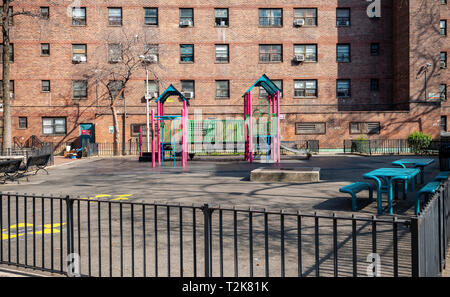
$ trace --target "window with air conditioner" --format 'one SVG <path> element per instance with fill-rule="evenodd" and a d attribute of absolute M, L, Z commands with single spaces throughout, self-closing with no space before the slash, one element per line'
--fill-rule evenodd
<path fill-rule="evenodd" d="M 186 63 L 193 63 L 194 61 L 194 45 L 192 44 L 181 44 L 180 47 L 180 61 Z"/>
<path fill-rule="evenodd" d="M 66 118 L 64 117 L 62 118 L 42 118 L 42 131 L 44 135 L 62 135 L 66 134 Z"/>
<path fill-rule="evenodd" d="M 72 25 L 75 26 L 86 26 L 86 8 L 84 7 L 73 7 L 72 10 Z"/>
<path fill-rule="evenodd" d="M 49 7 L 40 7 L 40 18 L 43 20 L 49 20 L 49 15 L 50 11 Z"/>
<path fill-rule="evenodd" d="M 340 98 L 350 98 L 351 96 L 351 81 L 347 79 L 339 79 L 341 80 L 337 80 L 337 97 Z"/>
<path fill-rule="evenodd" d="M 41 91 L 45 93 L 46 93 L 50 92 L 51 88 L 50 90 L 50 80 L 42 80 L 41 83 Z"/>
<path fill-rule="evenodd" d="M 180 8 L 180 17 L 179 19 L 180 23 L 180 27 L 193 27 L 194 25 L 194 13 L 193 8 Z"/>
<path fill-rule="evenodd" d="M 72 61 L 74 64 L 81 63 L 85 63 L 87 60 L 87 45 L 85 44 L 73 44 L 72 47 Z"/>
<path fill-rule="evenodd" d="M 10 80 L 10 99 L 14 99 L 15 91 L 15 85 L 14 80 Z M 4 99 L 3 98 L 3 82 L 4 81 L 0 80 L 0 100 Z"/>
<path fill-rule="evenodd" d="M 229 26 L 229 22 L 228 9 L 226 8 L 217 8 L 213 11 L 215 11 L 215 26 L 218 27 L 227 27 Z"/>
<path fill-rule="evenodd" d="M 336 11 L 336 22 L 337 27 L 349 27 L 350 25 L 350 9 L 348 8 L 338 8 Z"/>
<path fill-rule="evenodd" d="M 157 44 L 146 44 L 144 50 L 144 56 L 145 56 L 147 61 L 151 63 L 157 63 L 159 60 L 159 45 Z"/>
<path fill-rule="evenodd" d="M 149 94 L 151 98 L 157 98 L 159 95 L 159 86 L 158 81 L 154 80 L 149 80 L 148 83 L 147 88 L 148 94 Z M 145 83 L 146 85 L 146 80 Z"/>
<path fill-rule="evenodd" d="M 192 80 L 182 80 L 181 83 L 181 91 L 184 96 L 188 99 L 193 99 L 195 96 L 195 82 Z"/>
<path fill-rule="evenodd" d="M 442 101 L 446 101 L 447 99 L 447 85 L 445 84 L 441 84 L 440 87 L 440 97 Z"/>
<path fill-rule="evenodd" d="M 44 44 L 41 44 L 41 56 L 50 56 L 50 44 L 46 43 L 42 43 Z"/>
<path fill-rule="evenodd" d="M 294 26 L 298 27 L 303 26 L 317 26 L 318 23 L 317 18 L 317 8 L 295 8 L 294 11 Z"/>
<path fill-rule="evenodd" d="M 326 123 L 320 122 L 304 122 L 302 123 L 296 123 L 295 132 L 296 130 L 296 135 L 302 135 L 321 134 L 325 134 L 326 132 Z"/>
<path fill-rule="evenodd" d="M 440 68 L 443 69 L 447 68 L 447 52 L 441 52 L 440 55 Z"/>
<path fill-rule="evenodd" d="M 219 99 L 226 99 L 230 98 L 230 84 L 228 80 L 217 80 L 216 83 L 216 98 Z"/>
<path fill-rule="evenodd" d="M 298 45 L 294 45 L 294 61 L 298 62 L 302 61 L 309 62 L 317 62 L 317 44 L 296 44 Z"/>
<path fill-rule="evenodd" d="M 440 32 L 441 36 L 446 36 L 447 34 L 447 21 L 445 20 L 441 20 L 440 23 Z"/>

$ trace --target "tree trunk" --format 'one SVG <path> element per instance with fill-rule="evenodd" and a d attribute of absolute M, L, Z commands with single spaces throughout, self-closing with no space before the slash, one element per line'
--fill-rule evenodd
<path fill-rule="evenodd" d="M 113 104 L 110 106 L 113 118 L 114 134 L 113 146 L 114 156 L 118 156 L 119 154 L 119 142 L 120 136 L 118 119 L 116 109 L 114 105 Z"/>
<path fill-rule="evenodd" d="M 3 92 L 2 96 L 3 100 L 3 115 L 2 119 L 3 123 L 2 144 L 2 151 L 4 155 L 10 154 L 12 146 L 11 118 L 10 86 L 10 49 L 9 28 L 9 24 L 10 16 L 2 19 L 3 52 L 2 57 L 2 80 Z M 10 1 L 9 1 L 3 1 L 3 12 L 9 13 Z"/>

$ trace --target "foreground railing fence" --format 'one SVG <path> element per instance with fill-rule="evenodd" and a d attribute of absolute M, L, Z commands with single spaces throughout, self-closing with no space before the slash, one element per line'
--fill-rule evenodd
<path fill-rule="evenodd" d="M 387 218 L 329 215 L 247 208 L 247 209 L 205 205 L 186 205 L 158 203 L 146 203 L 123 200 L 92 200 L 85 198 L 42 196 L 22 194 L 0 193 L 0 226 L 2 233 L 0 244 L 0 263 L 61 274 L 88 276 L 210 276 L 218 277 L 267 276 L 439 276 L 444 268 L 450 232 L 450 197 L 447 183 L 424 206 L 420 215 L 409 218 Z"/>

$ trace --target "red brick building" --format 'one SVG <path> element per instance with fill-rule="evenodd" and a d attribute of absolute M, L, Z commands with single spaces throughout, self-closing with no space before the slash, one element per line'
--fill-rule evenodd
<path fill-rule="evenodd" d="M 71 142 L 80 136 L 80 124 L 92 124 L 95 142 L 112 142 L 113 135 L 110 130 L 113 120 L 107 102 L 101 96 L 104 88 L 83 83 L 83 77 L 79 75 L 81 67 L 98 62 L 108 63 L 108 49 L 101 53 L 97 48 L 105 44 L 104 35 L 126 31 L 130 34 L 148 32 L 152 37 L 151 44 L 158 44 L 157 56 L 162 78 L 152 90 L 161 92 L 171 83 L 182 91 L 194 91 L 189 114 L 201 110 L 203 118 L 242 118 L 244 92 L 264 73 L 279 84 L 283 92 L 281 103 L 282 123 L 282 140 L 319 139 L 321 148 L 341 148 L 344 139 L 362 137 L 400 139 L 417 130 L 429 133 L 437 140 L 443 127 L 444 131 L 450 108 L 447 98 L 449 75 L 446 62 L 449 45 L 447 34 L 448 6 L 445 0 L 381 0 L 381 11 L 375 10 L 375 17 L 369 16 L 367 9 L 371 2 L 361 0 L 281 1 L 246 0 L 214 1 L 167 0 L 163 1 L 137 0 L 80 1 L 79 8 L 64 6 L 53 6 L 42 0 L 14 1 L 14 10 L 31 9 L 43 13 L 40 19 L 16 16 L 11 30 L 14 49 L 11 77 L 14 82 L 12 106 L 13 134 L 17 141 L 24 141 L 34 134 L 44 142 Z M 117 108 L 121 128 L 125 117 L 125 141 L 133 137 L 132 126 L 145 123 L 145 104 L 142 100 L 145 90 L 145 72 L 143 68 L 133 75 Z M 180 107 L 175 101 L 166 107 L 166 114 L 179 113 Z M 262 95 L 255 89 L 255 106 Z"/>

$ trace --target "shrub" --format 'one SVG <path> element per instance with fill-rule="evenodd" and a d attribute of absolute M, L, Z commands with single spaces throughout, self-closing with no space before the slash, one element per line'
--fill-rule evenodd
<path fill-rule="evenodd" d="M 432 141 L 432 136 L 428 134 L 424 134 L 423 132 L 419 132 L 417 131 L 410 134 L 407 139 L 409 147 L 411 148 L 412 152 L 416 154 L 421 154 L 419 155 L 426 153 Z"/>
<path fill-rule="evenodd" d="M 353 140 L 352 149 L 353 152 L 356 152 L 365 154 L 369 153 L 369 142 L 368 138 L 363 135 L 361 135 L 361 136 Z"/>

